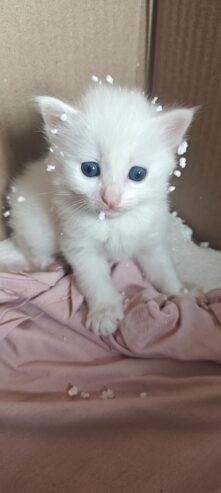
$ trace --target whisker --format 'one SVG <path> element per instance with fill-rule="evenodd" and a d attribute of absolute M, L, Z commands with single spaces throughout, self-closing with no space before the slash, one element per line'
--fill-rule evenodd
<path fill-rule="evenodd" d="M 46 195 L 53 194 L 54 196 L 58 196 L 56 195 L 61 196 L 59 195 L 64 196 L 71 196 L 74 194 L 70 193 L 66 193 L 58 192 L 60 193 L 50 192 L 38 192 L 38 195 Z"/>

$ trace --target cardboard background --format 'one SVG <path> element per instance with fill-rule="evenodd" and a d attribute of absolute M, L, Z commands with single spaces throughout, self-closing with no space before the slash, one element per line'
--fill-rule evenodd
<path fill-rule="evenodd" d="M 153 59 L 151 93 L 158 95 L 163 103 L 176 103 L 189 106 L 201 105 L 190 133 L 191 137 L 188 155 L 188 165 L 182 173 L 182 179 L 173 178 L 174 184 L 177 188 L 173 195 L 174 208 L 179 211 L 192 227 L 199 241 L 210 241 L 214 247 L 221 248 L 221 126 L 220 122 L 221 108 L 221 86 L 220 82 L 221 68 L 221 0 L 158 0 L 155 4 L 155 14 L 154 37 L 152 49 Z"/>

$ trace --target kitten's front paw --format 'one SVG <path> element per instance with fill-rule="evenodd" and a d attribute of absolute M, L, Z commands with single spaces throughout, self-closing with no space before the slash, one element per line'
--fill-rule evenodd
<path fill-rule="evenodd" d="M 111 305 L 101 307 L 95 310 L 90 310 L 87 320 L 86 327 L 91 328 L 93 332 L 97 335 L 103 336 L 107 336 L 115 332 L 117 328 L 118 322 L 123 319 L 124 314 L 123 313 L 122 303 L 118 302 Z"/>

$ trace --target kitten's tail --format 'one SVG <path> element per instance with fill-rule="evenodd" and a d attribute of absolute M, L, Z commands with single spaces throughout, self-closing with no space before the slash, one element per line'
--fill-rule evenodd
<path fill-rule="evenodd" d="M 11 239 L 6 239 L 2 241 L 0 241 L 0 272 L 19 272 L 24 270 L 30 268 L 30 266 L 27 260 L 24 256 L 16 246 Z"/>

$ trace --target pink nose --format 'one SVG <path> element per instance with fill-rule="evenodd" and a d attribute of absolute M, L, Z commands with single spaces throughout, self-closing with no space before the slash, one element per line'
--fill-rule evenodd
<path fill-rule="evenodd" d="M 113 209 L 119 205 L 121 198 L 121 192 L 119 186 L 115 184 L 110 184 L 112 185 L 108 185 L 101 195 L 101 198 L 104 203 L 109 209 Z"/>

